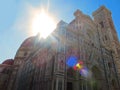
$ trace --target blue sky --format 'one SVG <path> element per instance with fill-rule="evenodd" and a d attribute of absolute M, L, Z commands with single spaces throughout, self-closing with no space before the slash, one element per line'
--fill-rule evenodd
<path fill-rule="evenodd" d="M 69 23 L 74 17 L 73 13 L 77 10 L 75 9 L 79 9 L 85 14 L 92 16 L 92 12 L 99 8 L 101 5 L 105 5 L 112 13 L 113 21 L 119 37 L 119 41 L 120 39 L 120 4 L 120 0 L 0 0 L 0 63 L 7 59 L 12 58 L 14 58 L 15 55 L 17 50 L 21 44 L 26 38 L 30 36 L 28 33 L 29 31 L 28 27 L 25 26 L 29 26 L 29 22 L 31 10 L 33 8 L 37 8 L 42 6 L 47 7 L 49 1 L 49 12 L 55 16 L 58 20 L 62 20 L 61 19 Z"/>

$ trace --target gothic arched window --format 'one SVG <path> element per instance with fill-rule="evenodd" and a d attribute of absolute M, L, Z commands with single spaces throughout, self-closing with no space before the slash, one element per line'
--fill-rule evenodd
<path fill-rule="evenodd" d="M 104 24 L 102 20 L 99 24 L 100 24 L 102 28 L 104 28 Z"/>

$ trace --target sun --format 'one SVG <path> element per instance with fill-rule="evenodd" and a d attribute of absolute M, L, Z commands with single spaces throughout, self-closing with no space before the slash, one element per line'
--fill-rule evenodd
<path fill-rule="evenodd" d="M 36 12 L 32 22 L 32 33 L 35 34 L 40 33 L 40 37 L 45 38 L 47 37 L 55 30 L 56 26 L 56 22 L 54 18 L 48 13 L 43 9 L 39 12 Z"/>

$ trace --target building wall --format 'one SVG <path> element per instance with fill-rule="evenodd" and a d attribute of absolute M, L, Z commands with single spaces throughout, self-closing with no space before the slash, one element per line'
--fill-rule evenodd
<path fill-rule="evenodd" d="M 119 70 L 119 63 L 118 63 L 116 58 L 119 54 L 117 53 L 119 53 L 116 47 L 118 47 L 119 49 L 118 42 L 119 42 L 116 33 L 112 20 L 110 11 L 106 9 L 106 8 L 102 6 L 97 10 L 93 13 L 94 19 L 93 21 L 89 16 L 88 16 L 84 14 L 79 10 L 78 10 L 74 13 L 75 19 L 73 20 L 68 24 L 63 21 L 60 21 L 57 26 L 56 30 L 52 33 L 53 34 L 46 39 L 44 39 L 38 40 L 39 35 L 33 38 L 29 39 L 26 40 L 21 46 L 16 55 L 14 64 L 19 66 L 15 70 L 14 68 L 12 75 L 11 80 L 12 84 L 10 86 L 12 87 L 7 90 L 119 90 L 119 82 L 118 78 Z M 68 67 L 66 63 L 68 58 L 71 56 L 75 56 L 79 60 L 77 61 L 81 60 L 85 63 L 84 64 L 88 69 L 91 74 L 90 78 L 86 78 L 82 76 L 76 71 L 72 68 Z M 25 53 L 28 52 L 27 56 L 26 57 Z M 15 77 L 14 80 L 12 77 Z M 95 83 L 95 85 L 93 84 L 91 83 Z"/>
<path fill-rule="evenodd" d="M 118 58 L 118 54 L 119 55 L 117 50 L 119 46 L 119 42 L 115 28 L 112 20 L 111 13 L 108 9 L 103 6 L 97 10 L 93 13 L 94 19 L 94 20 L 97 24 L 99 27 L 100 41 L 102 46 L 100 47 L 107 49 L 105 50 L 112 53 L 110 54 L 112 57 L 112 61 L 108 61 L 113 63 L 110 64 L 113 64 L 114 68 L 117 68 L 115 69 L 114 69 L 116 76 L 117 80 L 116 80 L 118 83 L 120 87 L 119 80 L 118 81 L 120 73 L 119 67 L 120 69 L 119 65 L 120 67 L 120 62 Z M 112 82 L 111 80 L 110 82 Z"/>
<path fill-rule="evenodd" d="M 12 72 L 13 66 L 12 65 L 0 64 L 0 90 L 7 90 L 7 87 L 10 81 L 10 77 Z"/>

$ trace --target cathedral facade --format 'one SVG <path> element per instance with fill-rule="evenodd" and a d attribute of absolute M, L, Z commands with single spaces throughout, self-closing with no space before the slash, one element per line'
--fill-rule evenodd
<path fill-rule="evenodd" d="M 114 25 L 112 20 L 111 13 L 106 7 L 102 6 L 99 9 L 94 12 L 93 13 L 93 18 L 95 19 L 91 19 L 88 15 L 83 14 L 80 10 L 78 10 L 74 13 L 75 19 L 68 23 L 61 21 L 57 24 L 57 27 L 52 34 L 45 39 L 39 38 L 40 36 L 39 34 L 35 36 L 31 37 L 30 37 L 23 42 L 18 50 L 14 59 L 14 63 L 10 66 L 14 67 L 10 75 L 8 83 L 8 87 L 3 90 L 120 90 L 120 81 L 119 83 L 120 77 L 119 79 L 120 71 L 120 45 Z M 69 57 L 70 57 L 73 56 L 77 58 L 77 61 L 82 61 L 87 68 L 91 76 L 87 77 L 82 76 L 79 72 L 68 66 L 66 63 Z"/>

